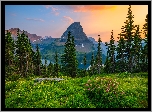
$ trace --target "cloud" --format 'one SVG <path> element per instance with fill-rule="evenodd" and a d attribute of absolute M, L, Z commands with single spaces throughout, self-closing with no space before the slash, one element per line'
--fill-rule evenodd
<path fill-rule="evenodd" d="M 74 21 L 71 17 L 67 16 L 63 16 L 63 21 L 65 21 L 69 23 L 73 23 Z"/>
<path fill-rule="evenodd" d="M 42 19 L 36 19 L 30 18 L 26 18 L 27 20 L 31 20 L 44 22 L 44 20 Z"/>
<path fill-rule="evenodd" d="M 90 11 L 103 10 L 112 9 L 112 10 L 116 8 L 116 6 L 106 5 L 68 5 L 64 6 L 61 6 L 67 9 L 73 10 L 73 12 L 86 12 Z"/>
<path fill-rule="evenodd" d="M 51 5 L 45 5 L 45 8 L 49 9 L 50 7 L 52 11 L 51 13 L 56 14 L 54 15 L 59 15 L 59 12 L 56 12 L 60 9 L 56 8 L 55 8 Z"/>

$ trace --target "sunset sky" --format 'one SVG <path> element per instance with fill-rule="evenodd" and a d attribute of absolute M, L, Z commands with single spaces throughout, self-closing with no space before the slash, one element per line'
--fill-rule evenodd
<path fill-rule="evenodd" d="M 117 40 L 118 35 L 121 31 L 121 27 L 123 26 L 127 16 L 128 10 L 129 5 L 118 5 L 114 6 L 110 5 L 6 5 L 5 8 L 5 29 L 7 30 L 11 28 L 19 28 L 23 30 L 27 31 L 32 34 L 36 34 L 43 37 L 46 36 L 51 36 L 55 38 L 60 38 L 69 25 L 74 22 L 80 22 L 83 28 L 83 30 L 88 37 L 92 37 L 96 40 L 98 39 L 98 35 L 101 35 L 101 38 L 103 42 L 109 41 L 111 34 L 112 29 L 114 32 L 114 38 Z M 138 25 L 142 28 L 144 23 L 145 23 L 146 14 L 148 14 L 148 5 L 132 5 L 132 10 L 134 17 L 134 24 Z"/>

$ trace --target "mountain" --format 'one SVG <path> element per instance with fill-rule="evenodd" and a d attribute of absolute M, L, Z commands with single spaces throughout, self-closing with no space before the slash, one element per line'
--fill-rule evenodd
<path fill-rule="evenodd" d="M 26 31 L 24 31 L 25 34 L 27 35 L 31 42 L 33 42 L 34 40 L 38 40 L 43 37 L 39 36 L 35 35 L 37 34 L 31 34 Z M 7 30 L 10 32 L 11 32 L 12 36 L 14 39 L 15 41 L 17 38 L 17 31 L 19 29 L 19 30 L 20 35 L 23 31 L 22 32 L 19 28 L 10 28 L 12 29 Z M 6 33 L 6 30 L 5 31 Z"/>
<path fill-rule="evenodd" d="M 53 38 L 50 36 L 46 36 L 44 37 L 38 36 L 35 34 L 31 34 L 26 31 L 25 32 L 25 33 L 31 41 L 31 45 L 32 45 L 34 52 L 36 49 L 36 43 L 39 46 L 42 58 L 43 60 L 46 56 L 46 59 L 52 61 L 50 62 L 54 62 L 55 51 L 57 51 L 59 55 L 59 59 L 60 58 L 64 51 L 64 45 L 66 41 L 67 37 L 68 31 L 71 31 L 71 35 L 74 36 L 75 41 L 76 53 L 79 64 L 79 68 L 81 68 L 80 66 L 83 61 L 84 53 L 86 53 L 87 57 L 87 64 L 90 64 L 91 57 L 92 51 L 95 55 L 97 52 L 93 42 L 89 40 L 85 33 L 84 34 L 83 29 L 79 22 L 73 22 L 65 31 L 61 36 L 61 38 Z M 15 39 L 17 39 L 17 32 L 18 28 L 11 28 L 9 30 L 14 38 Z M 103 53 L 102 55 L 103 59 L 103 64 L 105 61 L 106 57 Z M 20 33 L 23 33 L 21 32 L 23 31 L 19 30 Z M 60 64 L 60 59 L 59 62 Z"/>
<path fill-rule="evenodd" d="M 57 43 L 61 43 L 59 44 L 64 45 L 66 41 L 68 36 L 68 32 L 70 31 L 72 36 L 74 36 L 76 48 L 77 51 L 82 52 L 91 52 L 93 49 L 93 42 L 88 39 L 86 35 L 83 31 L 83 29 L 81 25 L 80 26 L 80 22 L 75 22 L 71 24 L 63 34 L 62 33 L 61 40 Z"/>

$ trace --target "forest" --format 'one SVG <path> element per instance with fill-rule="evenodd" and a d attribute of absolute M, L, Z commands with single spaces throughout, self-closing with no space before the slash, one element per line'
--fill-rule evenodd
<path fill-rule="evenodd" d="M 5 107 L 8 108 L 148 108 L 148 13 L 145 18 L 145 23 L 142 30 L 140 29 L 139 25 L 134 25 L 134 17 L 131 9 L 131 5 L 129 5 L 128 12 L 124 26 L 122 26 L 122 30 L 119 35 L 118 39 L 118 43 L 117 47 L 114 43 L 115 41 L 113 35 L 114 31 L 112 29 L 111 33 L 110 42 L 105 44 L 108 48 L 106 61 L 103 67 L 102 62 L 102 51 L 100 45 L 102 41 L 99 34 L 98 43 L 97 54 L 92 53 L 90 62 L 86 61 L 86 55 L 84 55 L 83 62 L 83 67 L 88 63 L 91 65 L 89 69 L 78 69 L 78 61 L 76 57 L 76 50 L 74 40 L 74 36 L 71 35 L 71 32 L 68 33 L 68 36 L 63 53 L 59 59 L 58 51 L 54 51 L 55 53 L 54 60 L 55 58 L 55 63 L 51 63 L 51 59 L 48 66 L 46 60 L 44 66 L 41 61 L 41 56 L 38 44 L 36 47 L 36 51 L 33 50 L 28 36 L 23 33 L 18 33 L 16 42 L 11 36 L 11 33 L 7 31 L 5 35 Z M 35 83 L 33 80 L 36 78 L 61 78 L 64 80 L 58 81 L 43 81 L 40 83 Z M 142 32 L 144 34 L 144 38 L 140 37 Z M 142 41 L 146 44 L 142 47 Z"/>

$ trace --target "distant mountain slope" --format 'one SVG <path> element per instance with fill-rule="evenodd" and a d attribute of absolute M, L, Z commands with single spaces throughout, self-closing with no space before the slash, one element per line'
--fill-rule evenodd
<path fill-rule="evenodd" d="M 24 31 L 25 33 L 27 35 L 31 42 L 33 42 L 34 40 L 38 40 L 43 37 L 39 36 L 35 35 L 37 34 L 31 34 L 26 31 Z M 23 31 L 22 32 L 19 28 L 12 28 L 8 30 L 8 31 L 12 33 L 12 36 L 16 41 L 17 37 L 16 39 L 17 35 L 17 30 L 19 29 L 19 31 L 20 35 Z M 6 33 L 6 30 L 5 31 Z"/>

